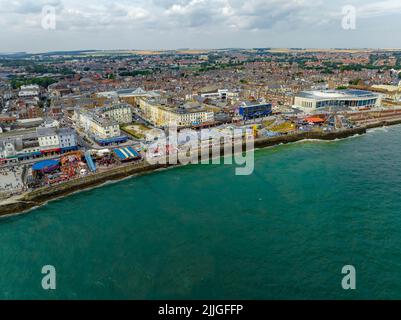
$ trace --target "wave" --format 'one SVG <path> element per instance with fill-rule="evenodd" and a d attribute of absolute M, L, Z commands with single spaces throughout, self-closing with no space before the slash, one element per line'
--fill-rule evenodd
<path fill-rule="evenodd" d="M 386 127 L 382 126 L 384 127 L 379 127 L 366 130 L 368 131 L 366 132 L 371 134 L 375 133 L 380 132 L 385 132 L 386 134 L 389 130 L 388 127 Z"/>
<path fill-rule="evenodd" d="M 52 200 L 48 201 L 47 202 L 40 205 L 35 206 L 31 208 L 20 212 L 8 214 L 6 215 L 0 216 L 0 224 L 5 223 L 6 223 L 8 219 L 14 218 L 25 215 L 34 211 L 40 208 L 49 202 Z"/>
<path fill-rule="evenodd" d="M 320 139 L 303 139 L 298 141 L 286 143 L 281 143 L 276 145 L 260 148 L 255 148 L 254 151 L 263 150 L 289 145 L 288 146 L 296 144 L 318 143 L 322 143 L 327 144 L 335 143 L 346 140 L 351 139 L 359 138 L 364 136 L 364 134 L 357 134 L 344 138 L 339 138 L 330 140 Z"/>

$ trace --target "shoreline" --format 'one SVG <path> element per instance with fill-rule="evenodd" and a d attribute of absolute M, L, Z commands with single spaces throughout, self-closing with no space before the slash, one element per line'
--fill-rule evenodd
<path fill-rule="evenodd" d="M 82 191 L 101 186 L 109 182 L 114 182 L 137 175 L 142 175 L 152 173 L 158 170 L 182 166 L 181 164 L 160 164 L 152 165 L 145 162 L 138 164 L 130 164 L 112 169 L 101 173 L 96 173 L 90 176 L 69 181 L 58 185 L 43 187 L 29 192 L 17 197 L 6 200 L 0 205 L 0 217 L 12 216 L 13 215 L 22 214 L 44 205 L 50 201 L 55 200 Z M 259 149 L 306 140 L 327 140 L 325 141 L 345 139 L 352 136 L 366 134 L 367 130 L 375 128 L 401 124 L 401 118 L 394 120 L 388 120 L 376 122 L 362 127 L 335 132 L 324 133 L 314 132 L 306 132 L 283 136 L 268 138 L 261 138 L 255 139 L 254 150 Z M 198 153 L 198 159 L 202 155 Z M 220 153 L 224 152 L 222 147 Z"/>

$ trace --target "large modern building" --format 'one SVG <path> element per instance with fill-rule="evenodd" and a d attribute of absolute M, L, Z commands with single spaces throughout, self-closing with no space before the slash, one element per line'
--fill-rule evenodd
<path fill-rule="evenodd" d="M 305 91 L 298 94 L 294 100 L 294 107 L 302 110 L 305 112 L 309 112 L 328 111 L 338 109 L 338 110 L 367 108 L 380 106 L 381 102 L 381 95 L 373 92 L 360 90 L 324 90 L 322 91 Z"/>
<path fill-rule="evenodd" d="M 238 113 L 242 118 L 244 120 L 254 119 L 257 118 L 270 116 L 272 113 L 272 104 L 263 102 L 244 102 L 239 106 Z"/>

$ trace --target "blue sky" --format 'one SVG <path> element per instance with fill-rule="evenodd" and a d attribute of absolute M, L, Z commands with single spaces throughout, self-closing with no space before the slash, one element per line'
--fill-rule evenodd
<path fill-rule="evenodd" d="M 401 0 L 214 0 L 25 0 L 0 0 L 0 52 L 10 52 L 21 51 L 36 52 L 60 50 L 99 49 L 154 49 L 199 48 L 255 47 L 297 47 L 330 48 L 338 47 L 355 48 L 401 48 Z M 356 30 L 346 30 L 342 28 L 343 8 L 347 4 L 356 8 Z M 52 6 L 56 13 L 56 30 L 47 30 L 42 27 L 42 8 L 48 5 Z"/>

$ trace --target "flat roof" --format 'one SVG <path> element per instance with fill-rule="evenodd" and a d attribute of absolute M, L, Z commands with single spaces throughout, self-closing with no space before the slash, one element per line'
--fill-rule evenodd
<path fill-rule="evenodd" d="M 373 92 L 362 90 L 350 89 L 348 90 L 335 90 L 313 91 L 305 91 L 298 94 L 296 96 L 311 99 L 321 100 L 332 99 L 344 99 L 367 98 L 377 98 L 379 95 Z"/>
<path fill-rule="evenodd" d="M 58 161 L 60 160 L 46 160 L 39 162 L 35 163 L 32 167 L 32 170 L 36 171 L 40 171 L 50 169 L 58 166 L 60 162 Z"/>
<path fill-rule="evenodd" d="M 131 147 L 125 147 L 127 148 L 123 148 L 115 149 L 113 150 L 116 155 L 120 158 L 120 160 L 124 161 L 126 160 L 139 158 L 141 157 L 139 153 Z"/>

